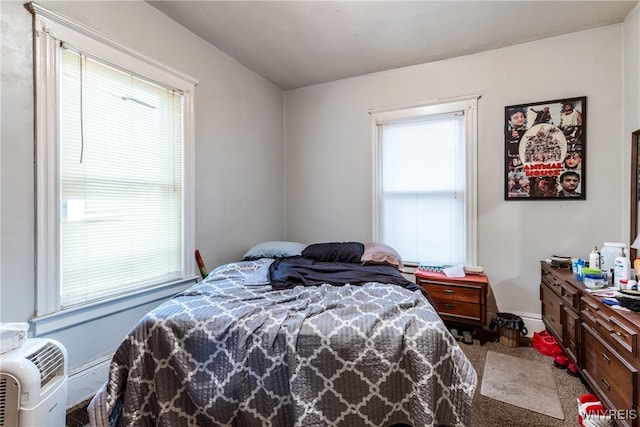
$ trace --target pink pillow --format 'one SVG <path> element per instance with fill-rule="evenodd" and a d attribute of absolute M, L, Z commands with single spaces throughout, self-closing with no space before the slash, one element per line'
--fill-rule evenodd
<path fill-rule="evenodd" d="M 371 242 L 369 243 L 365 243 L 364 248 L 364 252 L 361 259 L 364 264 L 384 264 L 393 266 L 399 269 L 403 267 L 402 257 L 391 247 L 383 243 L 375 242 Z"/>

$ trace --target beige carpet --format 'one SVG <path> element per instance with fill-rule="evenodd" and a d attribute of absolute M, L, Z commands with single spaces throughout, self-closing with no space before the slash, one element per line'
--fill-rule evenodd
<path fill-rule="evenodd" d="M 485 364 L 480 393 L 484 396 L 539 413 L 562 420 L 564 416 L 556 387 L 551 365 L 495 352 L 488 350 Z"/>

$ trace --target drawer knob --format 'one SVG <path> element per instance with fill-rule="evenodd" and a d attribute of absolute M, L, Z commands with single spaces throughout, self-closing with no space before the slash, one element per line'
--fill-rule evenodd
<path fill-rule="evenodd" d="M 604 361 L 608 364 L 610 364 L 610 359 L 603 353 L 602 352 L 601 356 Z"/>
<path fill-rule="evenodd" d="M 610 390 L 610 386 L 608 382 L 603 378 L 602 377 L 601 381 L 603 384 L 607 389 L 608 390 Z"/>
<path fill-rule="evenodd" d="M 624 339 L 624 338 L 626 335 L 618 331 L 616 331 L 616 335 Z"/>
<path fill-rule="evenodd" d="M 455 309 L 455 306 L 451 304 L 445 304 L 445 308 L 452 310 Z"/>
<path fill-rule="evenodd" d="M 449 295 L 450 296 L 455 294 L 455 291 L 451 290 L 444 290 L 444 293 L 445 295 Z"/>

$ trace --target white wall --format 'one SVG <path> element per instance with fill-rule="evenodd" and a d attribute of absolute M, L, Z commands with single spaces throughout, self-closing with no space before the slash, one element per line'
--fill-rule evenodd
<path fill-rule="evenodd" d="M 288 239 L 303 241 L 355 240 L 366 241 L 372 237 L 372 138 L 369 109 L 479 93 L 478 152 L 478 262 L 488 272 L 498 309 L 502 311 L 539 315 L 539 261 L 554 254 L 587 257 L 594 245 L 601 246 L 604 241 L 628 241 L 628 152 L 630 136 L 623 126 L 622 47 L 622 28 L 620 24 L 497 50 L 348 79 L 285 92 L 286 235 Z M 587 95 L 587 201 L 504 201 L 504 107 L 509 105 Z M 421 167 L 407 158 L 407 168 Z"/>
<path fill-rule="evenodd" d="M 627 16 L 624 22 L 624 66 L 623 70 L 624 82 L 624 111 L 625 123 L 624 128 L 628 143 L 631 141 L 630 134 L 634 131 L 640 128 L 640 5 L 637 5 Z"/>
<path fill-rule="evenodd" d="M 41 5 L 82 23 L 140 52 L 196 77 L 200 82 L 195 92 L 196 134 L 196 244 L 209 270 L 220 263 L 238 259 L 256 241 L 281 239 L 283 235 L 283 92 L 142 1 L 104 2 L 50 2 L 42 1 Z M 34 311 L 35 288 L 34 281 L 34 123 L 31 15 L 19 1 L 1 1 L 1 123 L 1 176 L 0 219 L 1 241 L 0 322 L 28 321 Z M 142 306 L 51 335 L 64 343 L 69 352 L 69 365 L 73 369 L 112 351 L 131 327 L 152 306 Z"/>

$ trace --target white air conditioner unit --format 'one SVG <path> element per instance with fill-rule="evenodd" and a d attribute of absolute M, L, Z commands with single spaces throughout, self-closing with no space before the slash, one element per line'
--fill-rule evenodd
<path fill-rule="evenodd" d="M 44 338 L 30 338 L 17 348 L 0 355 L 0 427 L 64 427 L 66 423 L 67 383 L 67 353 L 63 345 L 55 340 Z"/>

